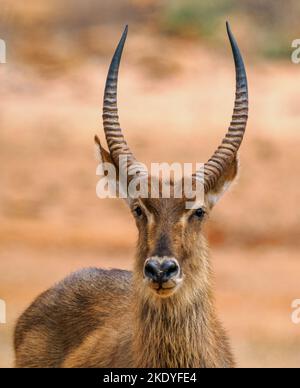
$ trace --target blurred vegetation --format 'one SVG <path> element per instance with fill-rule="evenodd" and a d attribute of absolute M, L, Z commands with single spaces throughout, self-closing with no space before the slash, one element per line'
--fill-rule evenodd
<path fill-rule="evenodd" d="M 145 0 L 84 0 L 50 0 L 27 0 L 26 2 L 6 0 L 0 0 L 0 37 L 6 41 L 11 61 L 16 64 L 27 64 L 37 69 L 41 74 L 49 76 L 60 74 L 81 64 L 89 59 L 98 58 L 111 52 L 111 50 L 123 27 L 128 23 L 132 26 L 143 23 L 151 14 L 153 8 L 152 4 Z"/>
<path fill-rule="evenodd" d="M 300 4 L 299 0 L 223 0 L 166 0 L 163 7 L 160 23 L 161 29 L 166 33 L 185 38 L 191 38 L 195 39 L 203 37 L 210 40 L 211 44 L 218 44 L 224 31 L 224 24 L 225 20 L 231 21 L 235 29 L 239 28 L 245 35 L 249 37 L 248 41 L 250 50 L 256 55 L 273 59 L 280 58 L 288 58 L 291 51 L 291 41 L 300 36 L 298 15 L 300 15 Z"/>
<path fill-rule="evenodd" d="M 179 35 L 185 37 L 191 37 L 195 38 L 203 35 L 208 36 L 213 36 L 220 20 L 234 9 L 234 0 L 201 0 L 203 1 L 195 0 L 174 0 L 172 1 L 168 1 L 164 9 L 164 14 L 161 21 L 161 27 L 164 31 L 175 35 Z"/>
<path fill-rule="evenodd" d="M 221 42 L 224 42 L 224 27 L 226 19 L 230 21 L 234 30 L 238 32 L 240 39 L 247 42 L 245 50 L 253 57 L 275 59 L 290 58 L 292 40 L 300 37 L 298 18 L 300 11 L 300 0 L 145 0 L 67 0 L 63 1 L 29 0 L 25 2 L 6 0 L 0 0 L 1 9 L 0 20 L 0 38 L 5 39 L 9 48 L 9 55 L 17 63 L 26 63 L 39 69 L 42 74 L 57 74 L 79 65 L 88 58 L 92 60 L 111 53 L 113 42 L 118 38 L 120 30 L 127 22 L 134 29 L 154 39 L 164 36 L 181 39 L 194 40 L 202 40 L 204 44 L 213 47 L 222 47 Z"/>

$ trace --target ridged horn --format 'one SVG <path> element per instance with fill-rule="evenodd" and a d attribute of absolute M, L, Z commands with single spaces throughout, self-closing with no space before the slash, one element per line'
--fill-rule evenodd
<path fill-rule="evenodd" d="M 111 156 L 114 162 L 118 165 L 120 155 L 127 155 L 129 167 L 135 160 L 135 158 L 128 146 L 123 135 L 122 130 L 120 126 L 118 112 L 117 96 L 118 80 L 119 69 L 123 51 L 128 32 L 128 26 L 126 26 L 120 41 L 114 55 L 108 72 L 104 94 L 103 113 L 103 123 L 105 135 Z"/>
<path fill-rule="evenodd" d="M 236 74 L 236 95 L 233 115 L 231 123 L 228 131 L 220 146 L 214 154 L 204 166 L 204 187 L 206 193 L 213 189 L 220 178 L 232 164 L 236 158 L 237 154 L 242 142 L 245 133 L 248 117 L 248 88 L 247 77 L 244 62 L 237 43 L 232 33 L 228 21 L 226 24 L 228 35 L 232 49 L 235 64 Z"/>

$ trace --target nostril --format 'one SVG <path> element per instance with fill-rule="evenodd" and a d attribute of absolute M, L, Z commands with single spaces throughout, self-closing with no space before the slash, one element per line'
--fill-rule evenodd
<path fill-rule="evenodd" d="M 169 260 L 162 263 L 161 270 L 163 271 L 165 280 L 168 280 L 177 275 L 179 271 L 179 265 L 173 260 Z"/>
<path fill-rule="evenodd" d="M 156 260 L 150 259 L 145 263 L 144 270 L 144 276 L 149 279 L 157 283 L 163 283 L 168 281 L 173 278 L 175 278 L 178 274 L 180 269 L 179 265 L 176 260 L 170 259 L 160 262 Z"/>
<path fill-rule="evenodd" d="M 160 270 L 158 265 L 159 264 L 154 261 L 151 260 L 147 262 L 144 268 L 144 273 L 146 277 L 153 280 L 157 280 L 159 275 Z"/>

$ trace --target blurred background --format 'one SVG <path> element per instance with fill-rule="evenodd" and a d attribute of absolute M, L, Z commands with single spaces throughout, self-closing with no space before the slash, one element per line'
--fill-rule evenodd
<path fill-rule="evenodd" d="M 96 132 L 103 138 L 101 117 L 102 97 L 106 73 L 115 46 L 126 23 L 130 24 L 130 33 L 121 69 L 119 96 L 121 122 L 130 145 L 139 159 L 144 162 L 205 162 L 215 149 L 227 129 L 231 117 L 235 87 L 234 67 L 225 29 L 225 21 L 229 20 L 244 54 L 248 71 L 251 102 L 250 119 L 246 137 L 241 150 L 241 172 L 239 182 L 215 209 L 206 231 L 210 243 L 216 283 L 218 310 L 230 336 L 239 367 L 300 367 L 300 327 L 291 322 L 291 301 L 300 298 L 300 260 L 299 255 L 300 209 L 298 205 L 300 196 L 300 67 L 291 62 L 291 42 L 299 36 L 300 3 L 296 0 L 117 0 L 64 0 L 36 0 L 18 1 L 0 0 L 0 38 L 7 42 L 7 63 L 0 65 L 1 102 L 0 107 L 0 298 L 7 302 L 7 325 L 0 325 L 0 367 L 11 367 L 13 363 L 13 329 L 17 318 L 38 294 L 74 270 L 91 266 L 131 268 L 136 238 L 136 228 L 126 206 L 119 200 L 99 200 L 96 196 L 96 160 L 94 156 L 93 136 Z"/>

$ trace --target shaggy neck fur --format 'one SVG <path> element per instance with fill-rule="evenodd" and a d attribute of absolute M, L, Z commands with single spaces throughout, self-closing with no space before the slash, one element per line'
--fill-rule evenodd
<path fill-rule="evenodd" d="M 175 295 L 165 299 L 161 299 L 144 288 L 140 280 L 135 276 L 134 283 L 135 324 L 133 336 L 133 346 L 134 364 L 139 367 L 175 368 L 192 367 L 198 368 L 219 367 L 223 368 L 233 366 L 231 355 L 228 349 L 227 341 L 221 326 L 216 317 L 210 283 L 211 275 L 207 253 L 206 245 L 204 245 L 199 255 L 188 258 L 190 268 L 186 274 L 182 286 Z"/>

